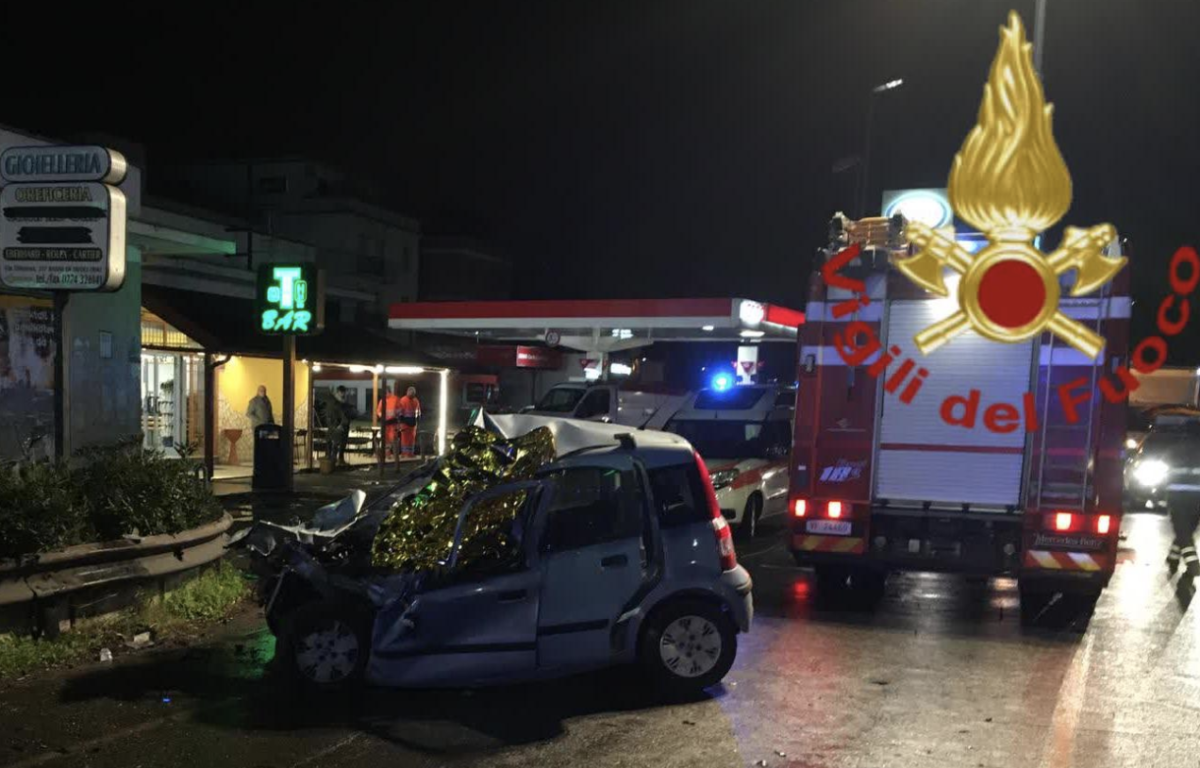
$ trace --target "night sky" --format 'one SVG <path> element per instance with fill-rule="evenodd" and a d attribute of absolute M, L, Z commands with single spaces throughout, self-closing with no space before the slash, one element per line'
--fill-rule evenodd
<path fill-rule="evenodd" d="M 392 205 L 432 221 L 451 211 L 477 222 L 518 267 L 518 297 L 626 297 L 740 295 L 800 306 L 812 251 L 821 244 L 830 213 L 853 207 L 854 172 L 832 174 L 837 159 L 861 152 L 870 86 L 898 77 L 906 84 L 877 101 L 870 199 L 876 208 L 883 188 L 943 186 L 953 155 L 973 123 L 1000 26 L 1013 7 L 1032 25 L 1034 0 L 867 0 L 555 2 L 441 2 L 387 5 L 323 4 L 319 13 L 206 3 L 202 12 L 180 14 L 171 3 L 143 13 L 54 11 L 0 11 L 7 74 L 0 123 L 67 138 L 87 130 L 121 135 L 147 147 L 151 195 L 155 192 L 154 165 L 187 158 L 300 155 L 327 160 L 382 184 Z M 1074 178 L 1075 199 L 1064 225 L 1112 221 L 1132 245 L 1139 315 L 1150 317 L 1166 287 L 1166 259 L 1179 244 L 1200 244 L 1200 3 L 1190 0 L 1049 0 L 1044 75 L 1058 142 Z"/>

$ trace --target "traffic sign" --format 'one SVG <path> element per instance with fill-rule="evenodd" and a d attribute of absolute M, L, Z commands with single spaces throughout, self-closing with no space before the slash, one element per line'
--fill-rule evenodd
<path fill-rule="evenodd" d="M 0 189 L 0 282 L 11 288 L 75 291 L 117 291 L 123 283 L 126 269 L 126 202 L 124 194 L 117 188 L 98 182 L 13 184 Z"/>

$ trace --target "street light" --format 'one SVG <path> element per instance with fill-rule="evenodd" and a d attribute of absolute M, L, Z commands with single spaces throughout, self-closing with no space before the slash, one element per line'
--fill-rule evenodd
<path fill-rule="evenodd" d="M 875 96 L 897 89 L 905 83 L 901 77 L 886 82 L 873 87 L 869 93 L 866 119 L 865 142 L 863 155 L 858 205 L 858 219 L 866 216 L 866 199 L 868 192 L 869 170 L 871 151 L 871 143 Z"/>

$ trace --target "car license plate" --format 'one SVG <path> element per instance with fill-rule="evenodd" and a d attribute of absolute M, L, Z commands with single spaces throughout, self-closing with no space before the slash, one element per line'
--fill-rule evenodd
<path fill-rule="evenodd" d="M 851 523 L 847 521 L 811 520 L 806 522 L 806 529 L 808 533 L 820 534 L 849 535 L 851 532 Z"/>

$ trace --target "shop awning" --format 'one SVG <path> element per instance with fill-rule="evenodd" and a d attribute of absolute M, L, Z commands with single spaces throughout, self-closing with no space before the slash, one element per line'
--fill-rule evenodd
<path fill-rule="evenodd" d="M 252 302 L 248 299 L 142 284 L 142 302 L 144 306 L 201 345 L 207 352 L 275 357 L 280 354 L 280 340 L 255 333 Z M 321 362 L 355 364 L 405 364 L 436 368 L 444 367 L 443 363 L 362 326 L 327 321 L 325 330 L 317 336 L 301 337 L 297 340 L 297 357 Z"/>

